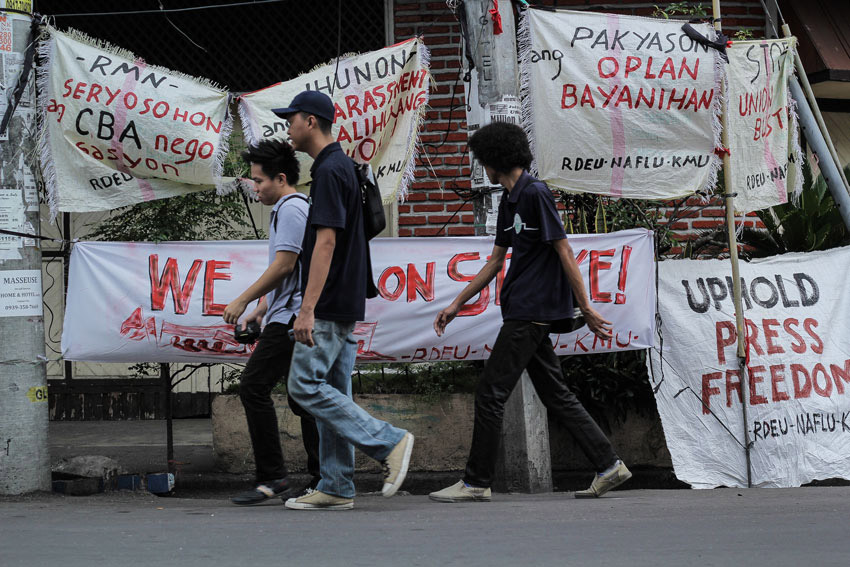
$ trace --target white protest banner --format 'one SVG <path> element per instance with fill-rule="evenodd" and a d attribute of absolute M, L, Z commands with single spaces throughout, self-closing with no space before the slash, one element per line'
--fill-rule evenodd
<path fill-rule="evenodd" d="M 727 49 L 728 58 L 727 124 L 730 156 L 731 180 L 730 191 L 735 194 L 735 210 L 744 213 L 788 202 L 789 191 L 798 195 L 802 190 L 801 154 L 797 116 L 788 93 L 788 81 L 793 77 L 794 61 L 794 38 L 772 40 L 734 41 Z"/>
<path fill-rule="evenodd" d="M 399 192 L 403 198 L 413 177 L 417 133 L 429 100 L 430 76 L 429 71 L 430 53 L 420 39 L 414 38 L 395 45 L 361 55 L 351 55 L 332 61 L 296 78 L 240 97 L 239 108 L 245 139 L 250 144 L 269 138 L 287 139 L 287 122 L 276 116 L 270 109 L 288 106 L 294 96 L 305 90 L 319 91 L 331 96 L 335 106 L 333 134 L 346 153 L 359 163 L 371 163 L 385 203 L 390 203 Z M 302 185 L 310 181 L 309 171 L 313 159 L 299 151 Z"/>
<path fill-rule="evenodd" d="M 718 52 L 696 42 L 682 31 L 682 22 L 598 13 L 528 9 L 521 22 L 518 46 L 521 58 L 523 123 L 529 136 L 538 177 L 552 186 L 572 191 L 631 198 L 667 199 L 713 188 L 721 162 L 713 151 L 720 146 L 720 86 L 724 74 Z M 708 24 L 696 24 L 692 27 L 710 39 L 715 33 Z"/>
<path fill-rule="evenodd" d="M 220 319 L 224 306 L 255 281 L 267 266 L 267 243 L 261 241 L 140 243 L 100 242 L 78 243 L 72 253 L 69 285 L 61 348 L 65 359 L 122 362 L 149 361 L 160 362 L 245 360 L 251 349 L 233 340 L 233 327 Z M 437 337 L 432 327 L 433 320 L 482 268 L 494 245 L 491 237 L 429 238 L 375 239 L 371 244 L 373 267 L 380 296 L 368 301 L 365 320 L 357 324 L 358 360 L 400 362 L 485 359 L 502 323 L 498 300 L 503 273 L 462 311 L 442 337 Z M 615 337 L 607 342 L 595 338 L 585 327 L 571 334 L 553 335 L 556 354 L 563 355 L 647 348 L 653 341 L 655 300 L 653 234 L 643 228 L 603 235 L 577 235 L 569 237 L 595 307 L 614 324 Z"/>
<path fill-rule="evenodd" d="M 150 65 L 125 50 L 95 40 L 75 31 L 64 33 L 48 27 L 49 37 L 39 47 L 42 64 L 38 71 L 40 97 L 39 108 L 44 126 L 41 144 L 41 160 L 52 216 L 58 211 L 75 212 L 107 210 L 127 205 L 209 189 L 216 185 L 223 191 L 221 173 L 233 120 L 228 113 L 228 94 L 208 81 Z"/>
<path fill-rule="evenodd" d="M 746 427 L 751 441 L 752 483 L 758 487 L 792 487 L 817 479 L 840 477 L 850 478 L 850 333 L 846 321 L 850 306 L 846 283 L 850 277 L 850 247 L 823 252 L 783 255 L 740 265 L 747 336 L 747 388 L 742 388 L 741 371 L 736 355 L 737 338 L 730 271 L 727 260 L 678 260 L 659 263 L 659 311 L 663 350 L 653 348 L 647 364 L 677 478 L 697 488 L 748 486 L 743 436 Z M 747 422 L 743 423 L 742 400 L 747 402 Z"/>

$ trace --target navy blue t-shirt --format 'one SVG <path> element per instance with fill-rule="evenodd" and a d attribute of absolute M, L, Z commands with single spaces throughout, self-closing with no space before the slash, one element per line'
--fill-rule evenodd
<path fill-rule="evenodd" d="M 315 317 L 322 320 L 345 322 L 362 320 L 365 315 L 366 285 L 366 241 L 363 227 L 362 208 L 359 185 L 352 160 L 343 152 L 339 143 L 335 142 L 325 147 L 317 156 L 311 169 L 312 182 L 310 192 L 311 203 L 303 242 L 302 263 L 302 292 L 306 293 L 311 261 L 316 242 L 317 228 L 336 228 L 336 243 L 327 279 L 314 311 Z"/>
<path fill-rule="evenodd" d="M 554 321 L 574 316 L 572 291 L 552 242 L 567 238 L 550 191 L 546 185 L 524 171 L 510 192 L 505 189 L 498 211 L 495 244 L 501 247 L 512 248 L 509 268 L 501 289 L 500 300 L 503 319 L 527 321 Z"/>

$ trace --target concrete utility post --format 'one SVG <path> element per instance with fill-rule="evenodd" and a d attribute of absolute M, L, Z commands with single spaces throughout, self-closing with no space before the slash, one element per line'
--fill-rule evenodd
<path fill-rule="evenodd" d="M 475 109 L 482 117 L 479 126 L 498 120 L 519 123 L 518 95 L 519 91 L 515 24 L 512 3 L 506 0 L 498 3 L 503 33 L 494 35 L 494 27 L 489 11 L 494 2 L 487 0 L 467 0 L 464 5 L 469 35 L 469 48 L 474 61 L 477 81 L 476 93 L 467 93 L 470 103 L 481 107 Z M 552 477 L 547 412 L 537 395 L 527 374 L 523 371 L 523 376 L 506 404 L 503 425 L 502 440 L 494 487 L 497 491 L 546 492 L 552 491 Z M 487 214 L 487 204 L 477 199 L 475 205 L 476 234 L 486 234 L 483 228 Z"/>
<path fill-rule="evenodd" d="M 18 494 L 50 489 L 51 481 L 47 436 L 48 430 L 48 413 L 41 281 L 42 255 L 38 240 L 0 233 L 0 494 Z M 25 90 L 5 132 L 0 135 L 0 229 L 29 234 L 37 234 L 39 227 L 39 205 L 33 173 L 37 166 L 34 73 L 30 73 Z M 0 0 L 0 60 L 2 64 L 0 100 L 0 116 L 4 116 L 12 103 L 11 98 L 23 69 L 26 49 L 33 39 L 30 35 L 32 4 L 31 0 Z"/>

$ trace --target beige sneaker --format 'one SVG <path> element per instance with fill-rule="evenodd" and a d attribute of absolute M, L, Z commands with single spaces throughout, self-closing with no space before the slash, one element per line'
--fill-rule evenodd
<path fill-rule="evenodd" d="M 575 498 L 594 498 L 599 497 L 630 479 L 633 476 L 622 461 L 618 461 L 618 466 L 612 471 L 604 475 L 596 474 L 590 488 L 575 493 Z"/>
<path fill-rule="evenodd" d="M 491 502 L 491 489 L 468 486 L 467 487 L 462 479 L 457 483 L 437 492 L 433 492 L 429 494 L 429 499 L 439 502 L 447 502 L 452 503 L 457 502 L 480 501 Z"/>
<path fill-rule="evenodd" d="M 414 443 L 414 436 L 407 431 L 403 438 L 392 450 L 383 463 L 384 483 L 382 489 L 383 496 L 388 498 L 394 495 L 401 486 L 406 476 Z"/>
<path fill-rule="evenodd" d="M 340 497 L 332 495 L 316 490 L 308 489 L 307 493 L 297 498 L 290 498 L 285 503 L 285 507 L 289 509 L 302 510 L 345 510 L 354 508 L 353 499 Z"/>

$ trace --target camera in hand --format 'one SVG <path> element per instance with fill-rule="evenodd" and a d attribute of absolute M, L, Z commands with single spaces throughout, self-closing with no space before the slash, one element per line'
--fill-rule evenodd
<path fill-rule="evenodd" d="M 260 326 L 256 321 L 251 321 L 241 327 L 237 324 L 234 329 L 234 337 L 237 342 L 244 344 L 252 344 L 257 340 L 260 334 Z"/>

